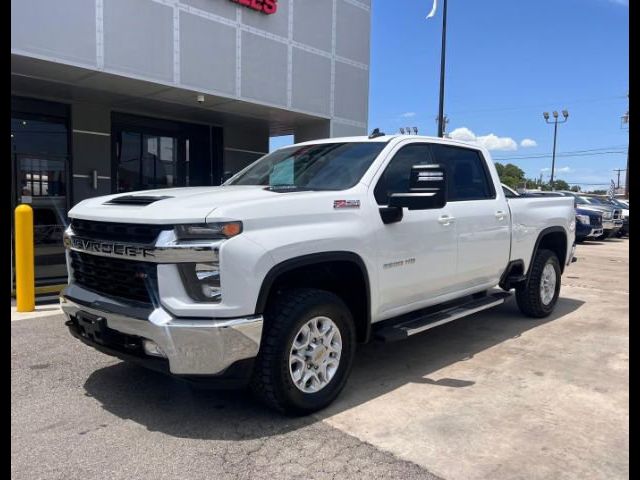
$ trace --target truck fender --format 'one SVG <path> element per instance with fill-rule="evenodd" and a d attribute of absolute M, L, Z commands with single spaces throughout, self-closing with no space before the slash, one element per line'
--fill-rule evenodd
<path fill-rule="evenodd" d="M 302 267 L 325 264 L 332 262 L 343 262 L 355 265 L 359 270 L 364 281 L 364 288 L 366 295 L 365 301 L 366 305 L 363 319 L 354 319 L 361 325 L 355 325 L 359 333 L 359 340 L 365 342 L 369 340 L 371 333 L 371 300 L 370 285 L 368 273 L 365 263 L 359 255 L 355 253 L 347 251 L 330 251 L 303 255 L 298 257 L 294 257 L 277 264 L 270 269 L 263 279 L 256 302 L 255 311 L 257 315 L 264 313 L 273 286 L 276 282 L 278 278 L 282 275 Z"/>

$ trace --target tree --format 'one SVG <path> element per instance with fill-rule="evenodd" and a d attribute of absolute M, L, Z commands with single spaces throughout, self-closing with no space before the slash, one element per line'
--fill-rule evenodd
<path fill-rule="evenodd" d="M 581 191 L 581 187 L 577 185 L 573 185 L 575 186 L 572 186 L 570 190 L 573 192 L 579 192 Z"/>
<path fill-rule="evenodd" d="M 502 183 L 514 189 L 515 189 L 524 184 L 525 180 L 525 174 L 523 170 L 516 166 L 512 164 L 508 164 L 504 165 L 500 163 L 496 162 L 495 164 L 497 172 Z"/>
<path fill-rule="evenodd" d="M 563 191 L 569 190 L 570 187 L 568 183 L 563 180 L 554 180 L 554 184 L 555 190 L 565 190 Z"/>

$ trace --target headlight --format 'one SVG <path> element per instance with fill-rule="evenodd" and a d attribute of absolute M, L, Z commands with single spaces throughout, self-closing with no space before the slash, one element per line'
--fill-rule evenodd
<path fill-rule="evenodd" d="M 242 232 L 242 222 L 238 221 L 231 221 L 229 222 L 218 222 L 206 224 L 176 225 L 175 229 L 178 240 L 210 240 L 215 239 L 230 238 L 239 234 Z"/>
<path fill-rule="evenodd" d="M 603 216 L 603 219 L 611 219 L 613 214 L 609 211 L 610 212 L 604 212 L 602 216 Z"/>
<path fill-rule="evenodd" d="M 178 265 L 183 284 L 190 297 L 194 300 L 202 302 L 211 302 L 216 303 L 221 301 L 221 292 L 219 263 L 184 263 Z"/>
<path fill-rule="evenodd" d="M 578 214 L 576 216 L 576 220 L 581 223 L 587 225 L 591 224 L 590 223 L 590 219 L 588 215 L 584 215 Z"/>

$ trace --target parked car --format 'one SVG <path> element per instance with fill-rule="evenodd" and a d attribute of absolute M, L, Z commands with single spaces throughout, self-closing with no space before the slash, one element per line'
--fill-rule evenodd
<path fill-rule="evenodd" d="M 623 225 L 622 210 L 597 197 L 585 195 L 583 193 L 567 191 L 560 191 L 561 194 L 575 198 L 576 205 L 582 208 L 602 213 L 603 234 L 596 238 L 602 240 L 616 235 Z"/>
<path fill-rule="evenodd" d="M 621 229 L 619 230 L 617 235 L 620 237 L 627 235 L 629 235 L 629 206 L 628 201 L 624 201 L 616 198 L 612 199 L 609 199 L 609 202 L 616 207 L 622 209 L 622 216 L 623 224 Z"/>
<path fill-rule="evenodd" d="M 71 335 L 103 352 L 194 381 L 207 377 L 227 385 L 250 385 L 254 393 L 267 404 L 280 411 L 303 415 L 323 408 L 337 397 L 349 377 L 357 344 L 371 340 L 396 341 L 503 303 L 513 289 L 522 314 L 539 319 L 551 314 L 558 299 L 562 273 L 575 257 L 575 209 L 568 198 L 506 198 L 490 154 L 484 147 L 441 138 L 374 133 L 370 136 L 317 140 L 277 149 L 240 171 L 221 186 L 177 188 L 111 195 L 84 200 L 70 210 L 71 224 L 65 233 L 70 281 L 60 298 Z"/>
<path fill-rule="evenodd" d="M 576 207 L 576 242 L 580 243 L 590 238 L 598 238 L 603 234 L 602 215 L 603 213 L 580 207 Z"/>
<path fill-rule="evenodd" d="M 582 201 L 577 199 L 575 203 L 576 211 L 576 242 L 580 243 L 590 238 L 594 239 L 602 237 L 603 233 L 602 212 L 596 211 L 592 209 L 582 208 Z M 537 197 L 543 196 L 550 197 L 564 197 L 569 196 L 565 192 L 557 191 L 548 191 L 530 190 L 520 194 L 520 196 Z"/>

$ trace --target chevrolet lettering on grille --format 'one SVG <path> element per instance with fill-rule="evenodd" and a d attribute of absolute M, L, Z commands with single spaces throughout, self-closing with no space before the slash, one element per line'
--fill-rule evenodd
<path fill-rule="evenodd" d="M 70 244 L 69 246 L 75 250 L 92 253 L 102 254 L 135 258 L 146 258 L 155 257 L 152 248 L 147 248 L 139 246 L 130 245 L 119 243 L 99 241 L 77 237 L 72 237 L 67 240 Z"/>

